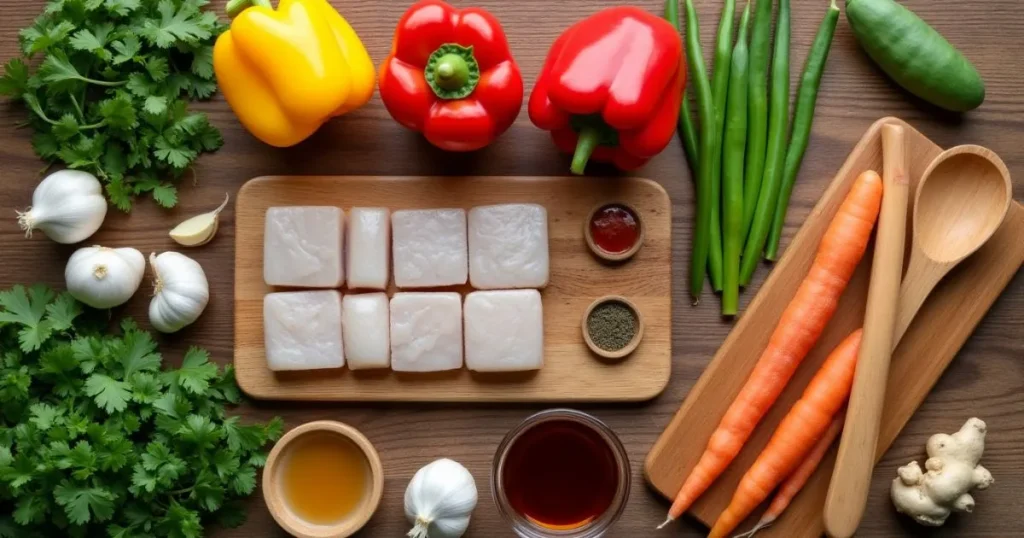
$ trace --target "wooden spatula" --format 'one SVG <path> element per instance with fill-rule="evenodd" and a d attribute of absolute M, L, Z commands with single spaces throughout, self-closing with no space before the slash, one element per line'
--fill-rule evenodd
<path fill-rule="evenodd" d="M 848 538 L 854 534 L 864 513 L 873 469 L 893 344 L 905 248 L 909 194 L 909 177 L 907 171 L 903 126 L 885 124 L 882 128 L 883 162 L 883 197 L 876 238 L 865 316 L 863 336 L 845 424 L 837 459 L 825 505 L 824 520 L 826 531 L 831 538 Z"/>

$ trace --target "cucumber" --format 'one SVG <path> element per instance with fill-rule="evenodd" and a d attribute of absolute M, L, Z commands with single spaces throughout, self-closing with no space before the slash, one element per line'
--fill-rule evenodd
<path fill-rule="evenodd" d="M 939 107 L 956 112 L 963 112 L 979 107 L 985 98 L 985 85 L 973 64 L 938 32 L 910 10 L 892 0 L 846 0 L 846 16 L 857 40 L 871 58 L 890 77 L 909 92 Z"/>

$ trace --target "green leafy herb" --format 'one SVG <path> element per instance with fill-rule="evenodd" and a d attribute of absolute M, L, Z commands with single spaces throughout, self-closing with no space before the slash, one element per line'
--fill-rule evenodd
<path fill-rule="evenodd" d="M 239 500 L 255 491 L 258 471 L 266 462 L 265 445 L 281 436 L 280 418 L 265 424 L 242 424 L 237 416 L 227 416 L 225 407 L 241 400 L 231 367 L 220 370 L 204 349 L 192 348 L 186 352 L 180 368 L 161 370 L 162 359 L 154 339 L 130 320 L 124 320 L 116 332 L 107 331 L 105 317 L 84 308 L 66 293 L 57 294 L 43 285 L 0 290 L 0 538 L 74 537 L 153 538 L 160 536 L 195 538 L 203 535 L 206 525 L 240 526 L 246 514 Z"/>
<path fill-rule="evenodd" d="M 0 93 L 22 102 L 29 111 L 29 125 L 34 129 L 33 148 L 42 159 L 93 173 L 105 182 L 107 195 L 113 204 L 127 212 L 135 196 L 148 193 L 160 206 L 173 207 L 179 199 L 173 181 L 183 176 L 200 154 L 217 150 L 223 144 L 220 132 L 210 124 L 205 114 L 188 111 L 188 100 L 209 98 L 216 90 L 212 61 L 213 42 L 225 27 L 212 12 L 202 10 L 208 0 L 50 0 L 32 26 L 21 31 L 19 39 L 24 57 L 9 60 L 0 79 Z"/>

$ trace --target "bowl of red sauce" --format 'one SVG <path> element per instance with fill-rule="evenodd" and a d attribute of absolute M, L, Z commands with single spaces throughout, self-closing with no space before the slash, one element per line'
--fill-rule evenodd
<path fill-rule="evenodd" d="M 619 262 L 627 260 L 636 254 L 642 246 L 644 238 L 644 230 L 639 212 L 635 208 L 628 204 L 620 202 L 611 202 L 597 205 L 588 215 L 584 223 L 584 235 L 588 246 L 594 254 L 603 260 L 611 262 Z"/>
<path fill-rule="evenodd" d="M 591 415 L 570 409 L 552 409 L 532 415 L 507 434 L 499 446 L 493 463 L 491 481 L 492 493 L 500 513 L 519 538 L 600 538 L 620 518 L 628 499 L 631 475 L 627 454 L 619 439 L 609 427 Z"/>

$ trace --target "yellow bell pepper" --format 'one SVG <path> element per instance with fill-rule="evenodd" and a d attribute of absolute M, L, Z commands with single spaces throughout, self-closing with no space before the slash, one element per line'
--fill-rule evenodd
<path fill-rule="evenodd" d="M 219 87 L 241 123 L 255 136 L 267 144 L 279 147 L 292 146 L 307 138 L 329 119 L 359 108 L 371 98 L 375 85 L 375 68 L 365 48 L 354 31 L 341 15 L 324 0 L 281 0 L 275 12 L 266 0 L 253 0 L 254 5 L 237 14 L 228 30 L 219 37 L 214 48 L 213 61 Z"/>

